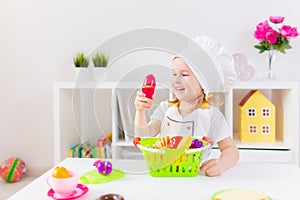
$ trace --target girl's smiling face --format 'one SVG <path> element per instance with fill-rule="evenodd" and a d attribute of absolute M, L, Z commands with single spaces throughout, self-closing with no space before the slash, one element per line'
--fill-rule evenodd
<path fill-rule="evenodd" d="M 203 96 L 203 89 L 200 84 L 199 82 L 192 72 L 189 67 L 181 58 L 177 57 L 173 59 L 173 63 L 172 68 L 173 68 L 172 83 L 172 88 L 174 93 L 178 99 L 177 100 L 190 102 L 191 101 L 196 101 L 202 94 Z"/>

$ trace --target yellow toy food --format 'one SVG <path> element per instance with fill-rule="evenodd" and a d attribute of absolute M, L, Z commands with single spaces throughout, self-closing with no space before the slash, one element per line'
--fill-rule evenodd
<path fill-rule="evenodd" d="M 70 176 L 69 172 L 65 167 L 61 167 L 57 166 L 52 174 L 53 177 L 58 178 L 69 178 Z"/>
<path fill-rule="evenodd" d="M 184 150 L 189 149 L 190 146 L 193 140 L 192 136 L 184 136 L 179 143 L 177 147 L 177 149 Z"/>

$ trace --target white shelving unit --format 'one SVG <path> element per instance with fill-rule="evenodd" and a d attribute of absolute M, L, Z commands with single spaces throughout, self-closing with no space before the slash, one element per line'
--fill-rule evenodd
<path fill-rule="evenodd" d="M 54 159 L 55 163 L 58 163 L 62 160 L 67 157 L 69 148 L 81 142 L 88 142 L 94 145 L 96 145 L 98 138 L 104 134 L 112 133 L 112 158 L 120 158 L 136 156 L 137 149 L 134 148 L 130 141 L 126 141 L 121 129 L 120 115 L 117 109 L 117 103 L 116 99 L 117 95 L 116 91 L 121 90 L 130 90 L 129 95 L 135 95 L 136 88 L 140 88 L 140 83 L 128 82 L 102 82 L 99 84 L 92 82 L 83 82 L 79 83 L 69 82 L 58 82 L 53 85 L 54 117 Z M 162 84 L 157 86 L 156 93 L 160 93 L 160 97 L 156 97 L 156 103 L 169 98 L 168 97 L 168 90 L 164 88 L 168 84 Z"/>
<path fill-rule="evenodd" d="M 298 82 L 238 82 L 231 91 L 225 95 L 225 103 L 221 109 L 228 123 L 232 127 L 234 139 L 240 151 L 240 159 L 247 161 L 254 161 L 258 162 L 262 161 L 294 163 L 299 165 L 299 91 Z M 116 107 L 116 88 L 134 90 L 139 87 L 139 84 L 133 83 L 122 83 L 121 85 L 117 82 L 105 82 L 98 85 L 95 83 L 89 83 L 77 85 L 71 82 L 54 83 L 54 149 L 55 163 L 57 163 L 67 156 L 67 152 L 70 147 L 80 141 L 78 134 L 81 136 L 81 140 L 95 142 L 102 131 L 106 133 L 112 132 L 113 136 L 112 151 L 113 158 L 141 158 L 141 154 L 137 151 L 130 141 L 126 141 L 122 135 L 119 124 L 120 116 L 114 108 Z M 237 139 L 238 105 L 242 98 L 252 89 L 258 89 L 270 99 L 276 105 L 276 118 L 277 141 L 274 143 L 242 143 Z M 162 94 L 156 96 L 157 102 L 167 98 L 168 92 L 162 88 Z M 214 150 L 213 155 L 218 156 L 218 150 Z M 161 100 L 157 97 L 161 96 Z"/>
<path fill-rule="evenodd" d="M 240 82 L 235 85 L 232 92 L 233 99 L 232 100 L 232 124 L 235 141 L 240 150 L 242 160 L 260 161 L 281 162 L 294 163 L 299 165 L 299 92 L 299 86 L 297 82 L 271 82 Z M 263 94 L 269 98 L 276 107 L 276 143 L 242 143 L 237 139 L 238 113 L 238 105 L 242 98 L 252 89 L 259 89 Z"/>

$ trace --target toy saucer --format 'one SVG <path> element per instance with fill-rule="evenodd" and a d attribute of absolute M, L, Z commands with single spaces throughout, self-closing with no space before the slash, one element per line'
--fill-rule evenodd
<path fill-rule="evenodd" d="M 225 192 L 230 191 L 228 190 L 232 190 L 235 188 L 232 188 L 228 189 L 223 189 L 216 192 L 211 196 L 211 200 L 214 200 L 218 198 L 216 198 L 217 196 L 218 195 Z M 272 200 L 273 199 L 268 196 L 266 196 L 268 200 Z"/>
<path fill-rule="evenodd" d="M 59 193 L 54 193 L 56 192 L 52 189 L 49 190 L 47 194 L 48 196 L 54 198 L 52 199 L 61 200 L 70 200 L 78 198 L 82 196 L 86 193 L 88 192 L 88 187 L 82 184 L 78 184 L 76 188 L 71 194 L 66 196 L 58 194 Z"/>

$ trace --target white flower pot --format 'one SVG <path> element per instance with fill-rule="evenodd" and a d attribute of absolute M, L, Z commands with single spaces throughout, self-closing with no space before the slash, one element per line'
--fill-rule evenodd
<path fill-rule="evenodd" d="M 93 70 L 94 81 L 97 82 L 103 81 L 107 80 L 107 68 L 105 67 L 94 67 Z"/>
<path fill-rule="evenodd" d="M 93 77 L 91 68 L 87 67 L 87 68 L 74 67 L 75 82 L 76 81 L 83 81 L 88 82 L 93 81 Z"/>

